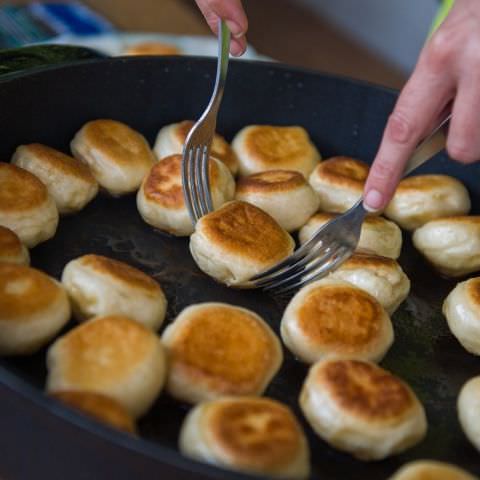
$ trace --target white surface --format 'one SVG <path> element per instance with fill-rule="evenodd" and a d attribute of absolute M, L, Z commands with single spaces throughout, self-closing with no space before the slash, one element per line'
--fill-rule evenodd
<path fill-rule="evenodd" d="M 87 36 L 63 35 L 45 43 L 49 43 L 75 45 L 82 46 L 94 49 L 111 56 L 117 56 L 122 55 L 126 48 L 138 43 L 147 42 L 159 42 L 176 46 L 184 55 L 212 56 L 217 57 L 217 39 L 213 36 L 188 36 L 145 33 L 108 33 L 106 34 Z M 250 60 L 271 60 L 271 59 L 256 52 L 253 47 L 248 46 L 247 52 L 240 58 Z"/>
<path fill-rule="evenodd" d="M 415 64 L 420 50 L 424 44 L 439 5 L 438 0 L 344 0 L 295 0 L 307 6 L 315 13 L 330 21 L 346 34 L 407 73 L 412 70 Z"/>

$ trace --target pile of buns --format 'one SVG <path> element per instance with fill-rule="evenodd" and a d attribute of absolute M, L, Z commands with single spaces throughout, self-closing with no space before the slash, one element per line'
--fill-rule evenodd
<path fill-rule="evenodd" d="M 356 253 L 328 277 L 302 287 L 290 301 L 275 330 L 254 311 L 226 303 L 210 302 L 190 305 L 175 316 L 159 335 L 167 314 L 167 297 L 159 281 L 133 266 L 92 252 L 67 262 L 59 281 L 29 266 L 29 249 L 54 236 L 60 217 L 73 214 L 86 207 L 100 191 L 113 196 L 135 193 L 139 214 L 150 226 L 176 236 L 190 236 L 190 251 L 201 271 L 230 286 L 243 286 L 250 278 L 291 255 L 297 242 L 307 243 L 317 230 L 350 207 L 361 197 L 369 166 L 358 159 L 340 156 L 321 161 L 321 156 L 304 127 L 250 125 L 238 132 L 231 144 L 217 133 L 212 144 L 209 168 L 214 211 L 192 224 L 184 201 L 181 177 L 181 150 L 193 122 L 185 121 L 161 127 L 153 149 L 139 132 L 118 121 L 104 119 L 87 122 L 72 138 L 71 156 L 41 144 L 20 145 L 9 162 L 0 165 L 0 355 L 29 355 L 48 346 L 46 391 L 52 398 L 109 425 L 135 435 L 137 419 L 149 411 L 162 391 L 181 402 L 193 405 L 179 431 L 179 449 L 187 456 L 229 469 L 281 478 L 308 478 L 310 474 L 309 444 L 301 424 L 289 407 L 263 395 L 283 364 L 283 344 L 300 361 L 310 365 L 298 398 L 300 410 L 315 433 L 331 446 L 366 461 L 379 460 L 402 452 L 422 441 L 428 428 L 424 408 L 412 389 L 404 381 L 377 365 L 394 345 L 395 333 L 391 317 L 410 293 L 410 281 L 398 262 L 402 247 L 402 229 L 413 231 L 413 244 L 442 275 L 458 278 L 480 270 L 480 217 L 468 216 L 471 199 L 460 181 L 444 175 L 421 175 L 403 180 L 383 216 L 366 217 Z M 445 300 L 444 311 L 450 329 L 467 351 L 480 356 L 480 278 L 470 278 L 458 284 Z M 480 451 L 480 381 L 478 377 L 466 383 L 458 398 L 459 420 L 468 438 Z M 470 475 L 451 465 L 424 461 L 403 466 L 391 479 L 443 478 L 472 479 Z"/>

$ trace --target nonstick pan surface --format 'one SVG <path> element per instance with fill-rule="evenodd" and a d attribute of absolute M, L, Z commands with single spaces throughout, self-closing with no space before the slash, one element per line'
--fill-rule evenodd
<path fill-rule="evenodd" d="M 177 439 L 181 423 L 189 407 L 163 395 L 140 424 L 141 439 L 130 438 L 77 415 L 42 395 L 45 378 L 45 351 L 27 358 L 0 359 L 0 473 L 5 479 L 58 478 L 80 479 L 125 478 L 248 478 L 185 459 L 177 451 Z M 134 58 L 102 59 L 20 75 L 0 82 L 0 160 L 8 161 L 18 144 L 40 142 L 67 151 L 74 133 L 88 120 L 105 117 L 123 121 L 146 135 L 151 144 L 161 125 L 199 116 L 208 101 L 214 79 L 215 62 L 209 59 L 187 58 Z M 408 382 L 424 404 L 430 425 L 425 440 L 405 453 L 381 462 L 363 463 L 333 449 L 313 434 L 298 409 L 297 398 L 308 368 L 285 350 L 285 363 L 265 394 L 290 405 L 303 423 L 309 439 L 313 467 L 312 477 L 326 480 L 353 479 L 384 480 L 406 461 L 422 458 L 437 459 L 452 462 L 480 474 L 480 456 L 464 437 L 456 416 L 456 397 L 464 381 L 480 373 L 480 360 L 466 352 L 452 336 L 441 313 L 441 303 L 455 284 L 436 275 L 411 246 L 410 235 L 404 232 L 404 247 L 400 262 L 412 282 L 412 293 L 393 317 L 396 339 L 382 365 Z M 346 79 L 266 63 L 232 62 L 217 129 L 230 140 L 239 129 L 248 124 L 300 125 L 306 128 L 325 159 L 336 154 L 349 155 L 371 163 L 396 96 L 395 92 Z M 256 291 L 237 291 L 220 285 L 199 271 L 188 253 L 188 241 L 164 235 L 144 223 L 137 212 L 134 195 L 116 199 L 101 195 L 79 214 L 61 219 L 56 237 L 32 250 L 32 265 L 58 278 L 66 262 L 86 253 L 97 253 L 128 262 L 155 277 L 164 286 L 169 302 L 167 325 L 185 307 L 195 302 L 220 301 L 248 307 L 263 316 L 276 332 L 287 300 Z M 439 155 L 420 171 L 454 175 L 466 184 L 472 197 L 473 213 L 480 214 L 480 166 L 465 167 L 452 162 L 444 155 Z"/>

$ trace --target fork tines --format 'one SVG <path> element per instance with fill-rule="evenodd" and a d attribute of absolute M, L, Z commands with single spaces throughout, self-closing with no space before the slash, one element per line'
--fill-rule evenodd
<path fill-rule="evenodd" d="M 186 205 L 193 222 L 195 223 L 203 216 L 213 211 L 213 204 L 210 190 L 209 171 L 209 155 L 210 145 L 206 144 L 193 144 L 187 139 L 183 155 L 182 168 L 182 180 L 184 188 L 184 195 Z M 192 130 L 191 134 L 196 133 Z"/>

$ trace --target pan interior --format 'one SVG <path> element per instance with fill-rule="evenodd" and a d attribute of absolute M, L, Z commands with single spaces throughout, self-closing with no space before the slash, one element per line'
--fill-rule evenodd
<path fill-rule="evenodd" d="M 0 83 L 0 160 L 8 161 L 17 145 L 39 141 L 67 152 L 73 135 L 86 121 L 98 118 L 110 118 L 125 122 L 145 135 L 152 144 L 160 127 L 180 120 L 198 118 L 208 101 L 215 75 L 214 60 L 186 58 L 139 58 L 100 60 L 24 76 Z M 474 472 L 480 470 L 480 457 L 462 434 L 456 415 L 456 397 L 463 383 L 479 372 L 477 359 L 465 351 L 450 333 L 441 312 L 441 304 L 456 282 L 443 279 L 432 271 L 411 245 L 410 234 L 404 232 L 404 246 L 400 262 L 412 282 L 412 290 L 408 299 L 393 316 L 396 341 L 381 365 L 409 382 L 425 406 L 429 423 L 428 435 L 424 441 L 404 454 L 382 462 L 362 463 L 332 449 L 312 433 L 300 413 L 297 398 L 308 368 L 285 351 L 285 362 L 266 394 L 290 405 L 304 425 L 310 442 L 314 478 L 329 480 L 349 478 L 384 479 L 403 463 L 420 457 L 450 461 Z M 251 124 L 300 125 L 306 128 L 324 158 L 338 154 L 356 157 L 370 163 L 379 143 L 383 127 L 395 101 L 395 94 L 388 90 L 352 81 L 266 63 L 232 62 L 217 130 L 230 141 L 239 128 Z M 222 301 L 249 308 L 260 314 L 279 335 L 279 321 L 288 298 L 279 298 L 257 291 L 236 291 L 220 285 L 199 271 L 188 253 L 188 241 L 160 233 L 144 223 L 137 212 L 134 195 L 116 199 L 101 195 L 77 215 L 62 218 L 55 238 L 32 250 L 32 265 L 58 278 L 67 261 L 84 254 L 95 253 L 122 260 L 155 277 L 164 287 L 169 303 L 166 325 L 187 305 L 205 301 Z M 171 399 L 165 393 L 140 423 L 141 436 L 163 448 L 175 449 L 180 425 L 189 407 Z M 471 195 L 474 213 L 480 214 L 480 166 L 460 166 L 441 154 L 420 171 L 452 174 L 466 183 Z M 45 380 L 45 350 L 32 357 L 0 360 L 0 364 L 40 390 Z"/>

